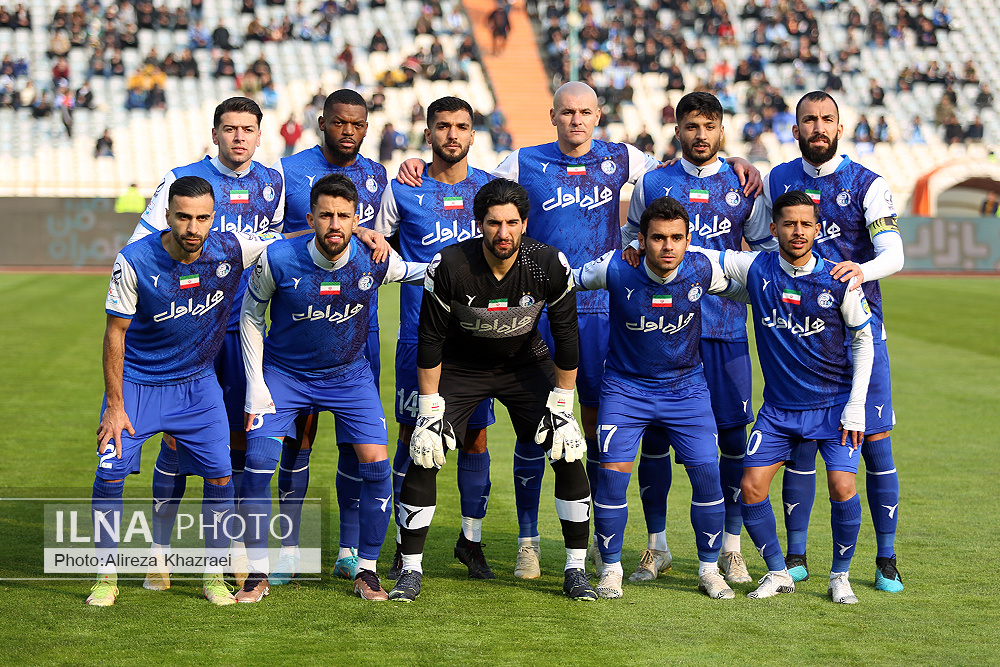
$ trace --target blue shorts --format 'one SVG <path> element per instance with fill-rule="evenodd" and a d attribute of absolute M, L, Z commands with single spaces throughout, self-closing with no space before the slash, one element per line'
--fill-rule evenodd
<path fill-rule="evenodd" d="M 239 332 L 235 331 L 227 331 L 221 348 L 215 359 L 214 364 L 217 378 L 223 392 L 223 398 L 230 431 L 244 431 L 244 410 L 246 395 L 246 378 Z"/>
<path fill-rule="evenodd" d="M 733 342 L 710 339 L 701 339 L 700 344 L 700 352 L 711 398 L 712 408 L 717 426 L 721 429 L 740 427 L 753 422 L 751 358 L 747 341 Z"/>
<path fill-rule="evenodd" d="M 110 453 L 100 454 L 96 477 L 106 480 L 122 479 L 129 474 L 140 472 L 141 449 L 144 442 L 157 433 L 166 433 L 176 438 L 180 475 L 194 474 L 209 479 L 231 476 L 229 437 L 222 390 L 214 374 L 196 380 L 182 384 L 154 386 L 123 382 L 123 394 L 125 411 L 135 431 L 135 436 L 123 431 L 121 459 L 116 458 L 112 444 Z M 106 395 L 101 411 L 102 415 L 106 406 Z"/>
<path fill-rule="evenodd" d="M 857 473 L 861 452 L 841 444 L 840 419 L 844 405 L 810 410 L 785 411 L 771 406 L 765 402 L 758 413 L 756 422 L 748 439 L 743 468 L 764 467 L 794 459 L 795 451 L 801 443 L 815 440 L 827 469 Z"/>
<path fill-rule="evenodd" d="M 395 381 L 396 391 L 394 404 L 397 423 L 415 425 L 418 411 L 418 388 L 416 371 L 417 343 L 406 342 L 397 340 L 395 364 Z M 492 397 L 484 400 L 477 406 L 468 421 L 467 429 L 483 429 L 495 423 L 494 401 Z"/>
<path fill-rule="evenodd" d="M 709 463 L 716 464 L 718 460 L 717 429 L 712 411 L 708 387 L 700 383 L 677 391 L 664 391 L 653 394 L 630 386 L 616 379 L 604 377 L 598 412 L 598 442 L 601 462 L 634 462 L 644 430 L 649 426 L 659 427 L 666 432 L 678 462 L 693 467 Z"/>
<path fill-rule="evenodd" d="M 336 418 L 336 436 L 338 444 L 370 444 L 387 445 L 386 421 L 381 403 L 369 366 L 365 363 L 334 379 L 318 380 L 300 380 L 265 367 L 263 374 L 277 412 L 258 416 L 247 435 L 251 437 L 264 437 L 281 438 L 295 434 L 295 418 L 302 412 L 330 411 Z"/>
<path fill-rule="evenodd" d="M 895 423 L 891 391 L 891 380 L 889 360 L 885 341 L 877 340 L 874 345 L 874 358 L 866 404 L 866 434 L 874 434 L 892 430 Z"/>
<path fill-rule="evenodd" d="M 597 407 L 600 399 L 605 363 L 608 354 L 610 329 L 608 313 L 579 313 L 578 317 L 579 335 L 579 363 L 576 382 L 580 406 Z M 538 323 L 538 329 L 550 351 L 554 349 L 554 342 L 551 335 L 546 311 L 543 311 Z"/>

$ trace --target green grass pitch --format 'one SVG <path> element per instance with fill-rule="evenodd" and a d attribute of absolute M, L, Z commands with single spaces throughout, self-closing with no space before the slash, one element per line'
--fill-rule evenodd
<path fill-rule="evenodd" d="M 907 591 L 895 596 L 874 591 L 874 537 L 866 503 L 852 579 L 861 604 L 851 607 L 833 605 L 827 598 L 824 572 L 830 563 L 830 532 L 825 487 L 818 491 L 810 534 L 810 561 L 814 576 L 793 594 L 759 602 L 744 598 L 753 585 L 738 586 L 736 601 L 711 601 L 696 591 L 696 557 L 688 515 L 690 487 L 682 468 L 675 466 L 667 527 L 674 569 L 654 582 L 626 585 L 623 600 L 576 604 L 561 596 L 563 550 L 547 474 L 541 516 L 543 577 L 535 582 L 516 581 L 511 574 L 517 535 L 511 480 L 512 431 L 504 413 L 489 433 L 493 463 L 491 507 L 483 530 L 486 553 L 499 577 L 493 582 L 470 581 L 450 552 L 460 528 L 453 456 L 441 473 L 438 514 L 428 540 L 423 595 L 414 604 L 366 603 L 351 595 L 348 581 L 329 579 L 279 587 L 261 604 L 215 608 L 200 597 L 200 585 L 180 581 L 167 592 L 146 592 L 136 580 L 123 583 L 117 605 L 99 610 L 82 605 L 89 583 L 0 581 L 0 643 L 4 664 L 170 664 L 497 665 L 827 664 L 831 665 L 1000 664 L 1000 612 L 997 553 L 1000 416 L 1000 280 L 899 277 L 883 282 L 898 425 L 892 436 L 902 487 L 897 553 Z M 1 496 L 63 494 L 70 488 L 88 496 L 94 469 L 95 432 L 102 390 L 101 361 L 105 276 L 0 274 L 3 314 L 0 318 L 0 444 Z M 41 526 L 4 514 L 0 527 L 0 578 L 23 576 L 26 541 L 38 538 Z M 312 494 L 331 496 L 336 463 L 331 418 L 325 415 L 312 465 Z M 395 291 L 389 288 L 383 298 L 383 396 L 392 422 Z M 646 539 L 635 483 L 623 565 L 630 572 Z M 146 443 L 143 475 L 129 479 L 125 495 L 147 497 L 157 442 Z M 742 543 L 752 575 L 763 575 L 763 563 L 745 534 Z M 329 534 L 335 547 L 337 506 L 332 502 Z M 327 549 L 327 572 L 336 550 Z M 383 571 L 392 544 L 383 551 Z"/>

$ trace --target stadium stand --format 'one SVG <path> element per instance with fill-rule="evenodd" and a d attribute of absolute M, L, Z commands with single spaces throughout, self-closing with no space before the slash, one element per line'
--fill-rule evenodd
<path fill-rule="evenodd" d="M 363 154 L 377 158 L 384 127 L 390 123 L 410 148 L 394 153 L 389 169 L 406 157 L 422 154 L 423 109 L 435 98 L 452 93 L 464 98 L 486 117 L 496 106 L 459 0 L 392 0 L 288 2 L 285 6 L 257 1 L 205 0 L 194 13 L 188 0 L 110 4 L 102 8 L 95 2 L 72 9 L 57 0 L 39 0 L 30 3 L 31 27 L 16 29 L 0 25 L 0 54 L 9 54 L 10 75 L 0 74 L 0 157 L 6 176 L 0 183 L 0 196 L 116 196 L 132 181 L 149 196 L 167 170 L 212 152 L 210 133 L 212 112 L 219 101 L 242 92 L 254 96 L 265 108 L 262 145 L 255 157 L 268 165 L 283 154 L 285 145 L 278 131 L 290 114 L 301 119 L 305 129 L 296 149 L 305 149 L 316 140 L 314 95 L 348 85 L 381 102 L 373 107 Z M 91 108 L 77 104 L 72 112 L 72 137 L 68 134 L 56 103 L 48 112 L 34 110 L 44 100 L 75 99 L 83 84 Z M 473 164 L 491 166 L 498 161 L 488 131 L 479 133 L 471 155 Z M 114 140 L 114 157 L 95 157 L 95 142 L 108 129 Z M 154 80 L 162 86 L 162 96 L 147 104 Z M 18 95 L 20 110 L 2 104 L 7 88 L 9 100 Z M 65 54 L 64 70 L 50 76 L 61 54 Z"/>

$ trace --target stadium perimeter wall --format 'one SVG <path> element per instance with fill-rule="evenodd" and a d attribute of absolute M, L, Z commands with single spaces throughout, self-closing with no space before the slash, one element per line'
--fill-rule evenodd
<path fill-rule="evenodd" d="M 4 241 L 0 246 L 0 267 L 15 269 L 47 268 L 70 269 L 91 269 L 110 268 L 117 253 L 131 235 L 138 220 L 137 214 L 119 214 L 114 212 L 114 198 L 49 198 L 23 197 L 19 198 L 0 198 L 0 232 Z M 901 217 L 898 224 L 906 247 L 906 272 L 945 272 L 1000 273 L 1000 218 L 960 219 Z"/>

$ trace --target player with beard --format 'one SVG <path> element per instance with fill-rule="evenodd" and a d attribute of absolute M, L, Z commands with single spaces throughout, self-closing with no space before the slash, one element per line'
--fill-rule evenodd
<path fill-rule="evenodd" d="M 735 172 L 718 154 L 724 137 L 723 110 L 720 101 L 711 93 L 695 92 L 684 96 L 677 105 L 676 135 L 681 144 L 682 158 L 672 165 L 646 173 L 636 183 L 630 203 L 627 223 L 622 229 L 622 244 L 636 243 L 640 221 L 647 203 L 668 195 L 682 202 L 690 218 L 691 243 L 704 248 L 739 250 L 744 239 L 752 249 L 768 250 L 777 248 L 757 198 L 745 197 Z M 741 517 L 738 499 L 746 438 L 746 425 L 753 422 L 751 361 L 746 326 L 746 304 L 706 293 L 701 305 L 701 333 L 700 352 L 718 430 L 719 468 L 725 500 L 726 526 L 719 563 L 729 583 L 751 582 L 740 548 Z M 665 532 L 667 494 L 671 481 L 670 442 L 661 428 L 646 428 L 638 469 L 638 478 L 649 541 L 631 578 L 632 582 L 654 579 L 672 563 Z M 634 248 L 624 251 L 631 266 L 638 266 L 640 259 Z"/>
<path fill-rule="evenodd" d="M 324 143 L 278 160 L 274 167 L 284 178 L 285 189 L 277 204 L 284 214 L 284 231 L 308 230 L 307 216 L 310 212 L 310 193 L 315 181 L 327 174 L 343 174 L 356 184 L 358 191 L 358 224 L 364 228 L 372 229 L 387 178 L 384 166 L 359 154 L 368 129 L 368 112 L 364 99 L 354 90 L 342 89 L 330 94 L 325 100 L 323 114 L 317 121 Z M 292 529 L 282 541 L 281 557 L 269 581 L 274 585 L 286 584 L 297 572 L 298 554 L 298 521 L 309 480 L 309 461 L 316 434 L 318 414 L 302 414 L 296 421 L 296 436 L 287 438 L 283 448 L 278 480 L 279 501 L 282 513 L 290 517 Z M 337 493 L 340 510 L 340 549 L 333 573 L 351 580 L 355 576 L 359 532 L 357 499 L 361 483 L 357 459 L 352 448 L 341 446 L 338 459 Z M 377 385 L 380 377 L 379 326 L 376 297 L 370 308 L 369 336 L 364 349 Z"/>
<path fill-rule="evenodd" d="M 526 189 L 504 178 L 484 184 L 474 199 L 474 214 L 482 235 L 441 249 L 428 267 L 418 326 L 418 419 L 410 444 L 412 462 L 403 482 L 400 497 L 402 569 L 389 599 L 414 600 L 421 591 L 423 548 L 436 505 L 437 470 L 445 463 L 445 449 L 455 449 L 458 440 L 464 440 L 467 422 L 483 399 L 494 398 L 507 406 L 517 438 L 538 443 L 548 456 L 555 476 L 555 498 L 567 552 L 563 591 L 574 600 L 596 600 L 583 568 L 589 536 L 589 487 L 583 463 L 585 445 L 572 411 L 578 351 L 576 306 L 569 264 L 562 252 L 524 236 L 529 205 Z M 555 345 L 551 354 L 536 327 L 543 307 L 548 310 Z"/>
<path fill-rule="evenodd" d="M 271 254 L 263 254 L 254 270 L 241 313 L 241 335 L 247 375 L 246 417 L 247 453 L 239 511 L 247 526 L 246 544 L 252 572 L 236 596 L 240 602 L 257 602 L 269 593 L 267 537 L 271 505 L 270 481 L 278 462 L 282 439 L 299 413 L 329 410 L 336 416 L 336 439 L 341 450 L 352 448 L 359 461 L 359 546 L 354 591 L 365 600 L 383 600 L 387 597 L 376 576 L 376 563 L 390 517 L 391 488 L 385 417 L 370 368 L 362 353 L 368 334 L 368 310 L 378 287 L 392 281 L 422 280 L 425 264 L 408 264 L 391 252 L 388 262 L 377 262 L 365 246 L 351 235 L 357 221 L 357 191 L 351 180 L 340 173 L 320 177 L 311 190 L 312 209 L 306 220 L 316 231 L 314 235 L 278 242 Z M 265 312 L 270 304 L 271 327 L 265 341 Z"/>
<path fill-rule="evenodd" d="M 472 106 L 457 97 L 445 97 L 432 102 L 427 109 L 427 128 L 423 133 L 433 152 L 432 162 L 424 169 L 421 186 L 410 187 L 397 182 L 390 183 L 385 191 L 375 226 L 376 231 L 393 238 L 401 256 L 407 261 L 428 262 L 444 247 L 481 235 L 475 223 L 472 203 L 481 186 L 493 179 L 488 173 L 468 166 L 467 156 L 475 138 Z M 487 450 L 486 427 L 494 423 L 492 399 L 486 399 L 474 412 L 458 455 L 458 483 L 462 500 L 462 533 L 455 548 L 455 555 L 467 565 L 472 578 L 493 578 L 493 574 L 482 553 L 481 529 L 490 491 L 489 454 Z M 403 284 L 400 289 L 400 325 L 395 359 L 396 383 L 395 409 L 399 432 L 393 464 L 393 486 L 397 524 L 399 519 L 398 499 L 403 479 L 410 462 L 409 443 L 418 414 L 417 357 L 417 327 L 423 290 L 420 286 Z M 399 546 L 387 577 L 396 580 L 401 563 Z M 397 530 L 397 546 L 401 536 Z"/>
<path fill-rule="evenodd" d="M 804 190 L 819 207 L 820 228 L 816 240 L 816 254 L 836 263 L 830 274 L 856 288 L 860 285 L 872 309 L 875 359 L 867 394 L 865 438 L 862 453 L 865 462 L 867 495 L 877 540 L 875 588 L 891 593 L 904 590 L 896 565 L 894 548 L 899 502 L 899 482 L 892 454 L 890 432 L 896 420 L 892 407 L 890 373 L 879 281 L 902 269 L 904 258 L 903 244 L 898 229 L 892 195 L 885 179 L 837 152 L 838 142 L 843 133 L 836 101 L 826 92 L 816 91 L 804 95 L 797 104 L 794 132 L 803 157 L 773 168 L 766 178 L 762 199 L 769 214 L 772 202 L 785 191 Z M 797 582 L 808 578 L 806 550 L 808 522 L 816 491 L 815 448 L 801 447 L 783 477 L 783 498 L 788 544 L 786 560 L 790 574 Z"/>

